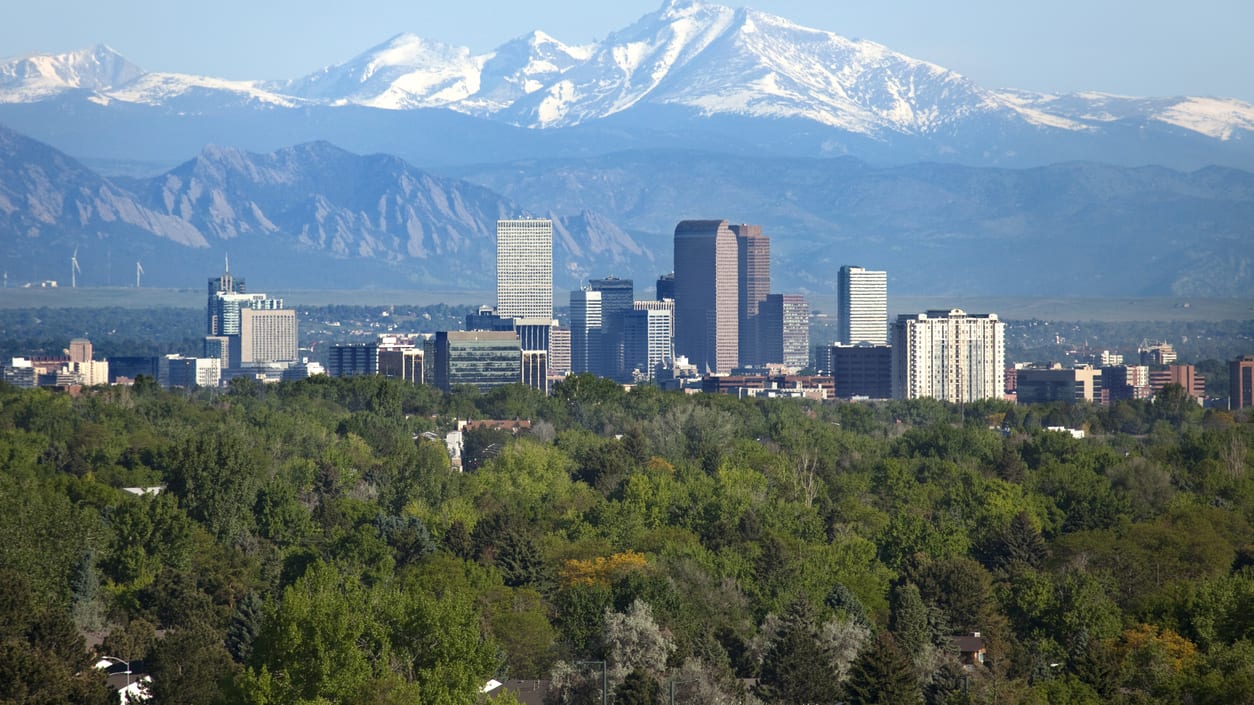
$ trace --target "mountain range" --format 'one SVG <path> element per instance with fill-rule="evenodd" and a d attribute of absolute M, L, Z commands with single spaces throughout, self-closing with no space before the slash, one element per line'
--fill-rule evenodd
<path fill-rule="evenodd" d="M 308 143 L 266 154 L 213 146 L 166 173 L 150 178 L 102 177 L 62 152 L 0 127 L 0 233 L 6 242 L 6 274 L 22 281 L 67 280 L 69 255 L 73 250 L 84 271 L 78 280 L 86 285 L 128 284 L 133 261 L 143 261 L 148 285 L 181 286 L 218 267 L 225 254 L 250 265 L 255 279 L 281 288 L 352 288 L 372 286 L 486 289 L 493 285 L 495 220 L 527 213 L 522 207 L 485 188 L 464 181 L 432 175 L 389 155 L 354 155 L 325 142 Z M 605 217 L 578 211 L 565 215 L 541 212 L 555 221 L 555 263 L 568 284 L 595 274 L 601 267 L 633 261 L 651 264 L 653 256 Z M 120 274 L 110 273 L 115 261 Z"/>
<path fill-rule="evenodd" d="M 1214 164 L 1254 168 L 1254 107 L 1242 101 L 1211 97 L 1138 98 L 1091 93 L 1057 95 L 983 87 L 941 66 L 897 53 L 880 44 L 804 27 L 768 13 L 689 0 L 673 0 L 595 45 L 573 47 L 536 30 L 485 54 L 410 34 L 400 34 L 344 62 L 294 79 L 245 81 L 146 71 L 105 45 L 62 54 L 21 57 L 0 63 L 0 122 L 79 156 L 175 163 L 212 141 L 265 152 L 308 139 L 327 139 L 355 151 L 396 153 L 418 163 L 465 163 L 490 160 L 501 140 L 513 143 L 504 158 L 566 156 L 655 147 L 703 148 L 701 132 L 710 144 L 729 144 L 742 152 L 813 157 L 849 154 L 881 163 L 902 163 L 924 159 L 978 165 L 1030 166 L 1078 158 L 1128 165 L 1155 164 L 1188 169 Z M 405 145 L 405 133 L 415 127 L 438 129 L 454 137 L 433 155 Z M 474 134 L 488 132 L 487 148 L 479 149 Z M 578 127 L 585 129 L 556 138 L 549 133 Z"/>
<path fill-rule="evenodd" d="M 669 266 L 669 233 L 682 217 L 720 217 L 762 224 L 774 237 L 777 281 L 794 289 L 830 293 L 836 266 L 853 261 L 891 270 L 898 291 L 1057 295 L 1248 295 L 1254 292 L 1248 258 L 1228 255 L 1254 236 L 1249 169 L 1254 169 L 1254 106 L 1237 100 L 1195 96 L 1144 98 L 1088 93 L 1056 95 L 982 86 L 938 65 L 758 11 L 687 0 L 674 0 L 593 45 L 573 46 L 534 30 L 486 54 L 404 33 L 343 62 L 292 79 L 235 80 L 147 71 L 107 46 L 0 61 L 0 137 L 0 241 L 13 241 L 10 269 L 26 266 L 32 279 L 58 278 L 69 247 L 82 247 L 78 259 L 159 257 L 151 282 L 219 261 L 224 251 L 255 256 L 282 286 L 375 284 L 491 288 L 493 220 L 526 212 L 555 218 L 561 286 L 612 272 L 648 280 Z"/>

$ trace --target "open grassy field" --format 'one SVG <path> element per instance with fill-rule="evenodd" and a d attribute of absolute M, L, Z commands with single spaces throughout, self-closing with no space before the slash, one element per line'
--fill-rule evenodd
<path fill-rule="evenodd" d="M 1136 298 L 1104 299 L 1076 298 L 972 298 L 941 296 L 889 296 L 889 316 L 938 308 L 960 308 L 973 313 L 996 313 L 1005 320 L 1035 319 L 1061 321 L 1201 321 L 1254 320 L 1254 299 Z M 67 308 L 88 307 L 152 308 L 156 307 L 199 308 L 205 306 L 205 291 L 201 289 L 141 289 L 116 287 L 110 288 L 0 289 L 0 308 Z M 491 291 L 362 290 L 266 290 L 270 295 L 283 297 L 290 306 L 349 305 L 353 306 L 402 305 L 424 306 L 442 303 L 453 305 L 472 305 L 494 302 L 495 296 Z M 837 309 L 836 296 L 810 296 L 812 309 L 833 316 Z M 565 292 L 557 292 L 555 303 L 560 307 L 566 304 Z"/>

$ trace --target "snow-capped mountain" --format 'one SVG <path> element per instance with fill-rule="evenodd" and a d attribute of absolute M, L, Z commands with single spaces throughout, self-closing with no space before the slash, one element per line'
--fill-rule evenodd
<path fill-rule="evenodd" d="M 1220 140 L 1228 140 L 1243 131 L 1254 132 L 1254 106 L 1235 100 L 1204 97 L 1143 98 L 1088 92 L 1069 94 L 1046 94 L 1023 91 L 1004 90 L 995 92 L 996 97 L 1019 110 L 1052 116 L 1087 126 L 1091 129 L 1104 123 L 1132 120 L 1148 120 L 1174 126 Z"/>
<path fill-rule="evenodd" d="M 143 75 L 144 71 L 107 46 L 100 45 L 86 49 L 58 54 L 19 57 L 0 63 L 0 102 L 18 103 L 38 101 L 69 90 L 82 89 L 105 91 L 124 85 Z"/>
<path fill-rule="evenodd" d="M 985 91 L 959 75 L 929 63 L 912 59 L 869 41 L 852 41 L 833 33 L 805 28 L 779 17 L 747 9 L 735 9 L 696 2 L 672 2 L 627 29 L 610 36 L 587 61 L 569 71 L 561 80 L 517 103 L 507 114 L 521 124 L 542 127 L 566 126 L 609 116 L 642 103 L 687 106 L 705 115 L 732 114 L 771 118 L 798 117 L 854 132 L 873 135 L 883 130 L 926 133 L 947 121 L 960 120 L 970 112 L 1000 107 Z"/>
<path fill-rule="evenodd" d="M 121 102 L 195 109 L 209 106 L 215 109 L 226 107 L 295 107 L 307 101 L 268 90 L 266 82 L 230 80 L 184 74 L 166 73 L 145 73 L 128 83 L 103 93 L 95 98 L 96 103 L 105 103 L 114 100 Z"/>
<path fill-rule="evenodd" d="M 1023 165 L 1082 158 L 1129 164 L 1160 163 L 1187 169 L 1211 163 L 1254 166 L 1254 106 L 1237 100 L 1204 97 L 1138 98 L 1089 93 L 1051 95 L 982 87 L 957 73 L 866 40 L 850 40 L 833 32 L 803 27 L 775 15 L 693 0 L 667 0 L 663 6 L 593 46 L 570 46 L 536 30 L 485 54 L 410 34 L 401 34 L 347 61 L 289 81 L 239 81 L 143 71 L 107 47 L 0 62 L 0 121 L 73 151 L 88 143 L 94 157 L 108 144 L 129 140 L 135 121 L 150 121 L 137 134 L 165 136 L 183 152 L 160 155 L 163 160 L 187 158 L 186 141 L 195 150 L 210 140 L 261 149 L 285 147 L 292 132 L 304 139 L 332 139 L 361 151 L 389 151 L 409 157 L 426 156 L 406 150 L 416 130 L 442 128 L 430 114 L 432 108 L 539 134 L 585 127 L 570 136 L 517 135 L 514 157 L 551 154 L 555 143 L 574 155 L 630 146 L 704 148 L 712 143 L 797 156 L 853 154 L 881 161 L 945 160 L 976 164 Z M 477 136 L 447 134 L 453 152 L 474 159 Z M 77 115 L 92 115 L 100 124 L 66 124 Z M 115 112 L 73 109 L 86 100 Z M 394 114 L 428 112 L 426 116 L 399 118 Z M 308 134 L 315 125 L 327 134 Z"/>
<path fill-rule="evenodd" d="M 346 62 L 282 85 L 274 87 L 291 95 L 335 105 L 352 104 L 388 109 L 404 109 L 443 106 L 459 102 L 478 92 L 484 59 L 471 55 L 469 48 L 454 46 L 406 33 L 400 34 Z"/>
<path fill-rule="evenodd" d="M 459 103 L 456 108 L 478 115 L 491 115 L 508 108 L 521 98 L 541 90 L 553 84 L 564 72 L 588 59 L 592 52 L 591 47 L 569 46 L 540 31 L 536 31 L 510 41 L 500 47 L 484 61 L 478 92 Z"/>

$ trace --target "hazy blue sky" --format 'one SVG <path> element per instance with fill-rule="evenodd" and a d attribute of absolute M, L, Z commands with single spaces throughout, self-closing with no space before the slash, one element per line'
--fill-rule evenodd
<path fill-rule="evenodd" d="M 842 35 L 875 40 L 895 50 L 961 72 L 982 85 L 1050 91 L 1094 90 L 1139 95 L 1218 95 L 1254 101 L 1254 0 L 1049 0 L 1023 3 L 1010 0 L 757 0 L 746 5 Z M 6 0 L 0 30 L 0 57 L 58 51 L 106 43 L 146 69 L 206 74 L 229 78 L 291 78 L 343 61 L 399 32 L 410 32 L 484 52 L 515 36 L 538 28 L 570 44 L 596 40 L 659 8 L 661 0 L 618 0 L 612 6 L 591 0 L 535 0 L 531 2 L 396 0 L 84 0 L 30 1 Z"/>

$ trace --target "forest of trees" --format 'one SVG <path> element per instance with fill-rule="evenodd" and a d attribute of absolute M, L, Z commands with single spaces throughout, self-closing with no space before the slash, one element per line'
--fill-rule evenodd
<path fill-rule="evenodd" d="M 155 701 L 163 704 L 479 703 L 488 678 L 552 679 L 551 703 L 600 703 L 603 679 L 612 703 L 815 703 L 1254 703 L 1254 419 L 1199 407 L 1174 387 L 1152 402 L 1022 407 L 996 402 L 952 406 L 929 400 L 867 404 L 756 400 L 633 389 L 582 374 L 562 381 L 548 398 L 524 386 L 445 393 L 381 378 L 316 378 L 272 386 L 236 379 L 227 390 L 164 391 L 142 377 L 134 387 L 92 388 L 80 394 L 0 388 L 0 703 L 105 703 L 117 697 L 90 664 L 100 654 L 143 663 Z M 467 431 L 464 472 L 452 469 L 442 437 L 458 418 L 531 419 L 529 432 Z M 952 637 L 976 632 L 987 642 L 985 663 L 963 667 Z M 1044 429 L 1049 425 L 1085 429 L 1086 439 Z M 165 491 L 138 496 L 122 489 L 158 486 Z"/>

